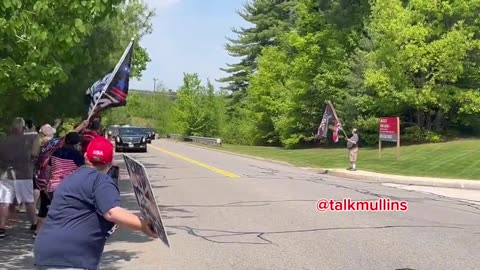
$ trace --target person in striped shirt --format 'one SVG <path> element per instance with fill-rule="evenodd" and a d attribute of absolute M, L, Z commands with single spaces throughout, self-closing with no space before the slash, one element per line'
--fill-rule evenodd
<path fill-rule="evenodd" d="M 50 162 L 51 168 L 52 168 L 50 181 L 48 182 L 47 189 L 48 194 L 49 192 L 49 197 L 53 197 L 53 193 L 58 187 L 61 183 L 65 177 L 71 174 L 79 167 L 85 164 L 84 156 L 80 153 L 79 145 L 81 141 L 81 137 L 77 132 L 71 132 L 66 135 L 65 141 L 65 145 L 61 148 L 55 151 L 52 155 Z"/>
<path fill-rule="evenodd" d="M 53 194 L 60 185 L 65 177 L 76 171 L 79 167 L 83 166 L 85 162 L 84 157 L 80 151 L 81 136 L 76 132 L 69 132 L 64 139 L 64 145 L 60 148 L 54 151 L 49 160 L 50 172 L 50 177 L 46 189 L 46 193 L 42 193 L 41 203 L 38 215 L 39 219 L 37 227 L 37 234 L 40 230 L 40 228 L 43 224 L 43 219 L 46 218 Z"/>

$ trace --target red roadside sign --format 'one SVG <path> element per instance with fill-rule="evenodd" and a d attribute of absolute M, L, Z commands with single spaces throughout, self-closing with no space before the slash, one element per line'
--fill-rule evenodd
<path fill-rule="evenodd" d="M 397 142 L 399 139 L 399 118 L 397 117 L 381 117 L 380 119 L 379 134 L 380 141 Z"/>

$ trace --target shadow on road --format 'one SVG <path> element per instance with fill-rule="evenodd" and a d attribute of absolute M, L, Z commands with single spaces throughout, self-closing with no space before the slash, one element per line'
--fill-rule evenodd
<path fill-rule="evenodd" d="M 11 229 L 6 231 L 8 234 L 6 238 L 0 240 L 0 269 L 17 270 L 21 270 L 34 269 L 34 264 L 33 252 L 34 240 L 29 230 L 30 223 L 28 223 L 25 214 L 17 214 L 18 221 Z M 139 211 L 138 205 L 132 191 L 131 185 L 128 179 L 128 174 L 123 163 L 123 158 L 117 159 L 117 163 L 121 170 L 121 180 L 119 182 L 119 187 L 121 194 L 121 206 L 135 212 Z M 101 269 L 117 269 L 117 266 L 123 261 L 130 261 L 139 257 L 136 251 L 117 249 L 104 252 L 101 262 Z M 160 240 L 153 240 L 145 236 L 141 233 L 123 229 L 119 229 L 114 234 L 107 242 L 107 246 L 111 245 L 117 242 L 142 243 Z M 161 207 L 162 219 L 185 218 L 195 218 L 191 215 L 183 216 L 179 216 L 178 213 L 189 213 L 191 212 L 180 208 L 166 207 Z M 157 184 L 151 186 L 156 189 L 161 188 L 167 188 L 170 186 L 162 186 Z M 175 233 L 167 230 L 167 235 L 174 235 Z"/>
<path fill-rule="evenodd" d="M 6 230 L 8 234 L 6 238 L 0 240 L 0 269 L 10 269 L 15 270 L 26 269 L 27 266 L 33 267 L 33 257 L 32 253 L 34 240 L 29 230 L 29 222 L 25 222 L 27 219 L 25 214 L 17 214 L 18 221 L 10 230 Z"/>

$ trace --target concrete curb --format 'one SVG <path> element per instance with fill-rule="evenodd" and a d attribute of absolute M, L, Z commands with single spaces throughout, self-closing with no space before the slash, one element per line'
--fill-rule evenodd
<path fill-rule="evenodd" d="M 357 180 L 368 181 L 373 181 L 385 183 L 391 183 L 409 185 L 426 186 L 433 187 L 452 188 L 461 189 L 476 190 L 480 190 L 480 181 L 478 180 L 449 179 L 431 178 L 415 177 L 401 176 L 381 174 L 371 173 L 362 174 L 358 174 L 346 171 L 337 170 L 333 169 L 334 170 L 319 170 L 318 169 L 319 173 L 323 173 L 334 176 Z"/>
<path fill-rule="evenodd" d="M 435 178 L 401 176 L 375 173 L 362 171 L 354 172 L 338 169 L 327 169 L 295 166 L 287 162 L 279 161 L 243 154 L 223 150 L 191 143 L 186 143 L 189 145 L 195 147 L 216 151 L 232 155 L 264 161 L 270 162 L 286 166 L 299 168 L 316 172 L 320 174 L 324 174 L 348 179 L 366 181 L 370 182 L 389 183 L 408 185 L 450 188 L 474 190 L 480 190 L 480 180 L 447 179 Z"/>

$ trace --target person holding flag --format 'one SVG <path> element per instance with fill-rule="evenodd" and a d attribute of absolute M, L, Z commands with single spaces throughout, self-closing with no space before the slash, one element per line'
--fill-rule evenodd
<path fill-rule="evenodd" d="M 94 139 L 98 137 L 101 137 L 101 123 L 99 119 L 95 119 L 90 122 L 88 127 L 82 132 L 82 136 L 81 143 L 82 152 L 85 153 L 88 146 L 90 142 Z"/>
<path fill-rule="evenodd" d="M 352 136 L 349 138 L 343 129 L 341 123 L 331 102 L 328 102 L 327 106 L 324 113 L 322 120 L 317 132 L 317 136 L 321 139 L 327 138 L 328 127 L 331 120 L 333 124 L 333 132 L 332 139 L 336 144 L 339 140 L 339 131 L 341 130 L 344 134 L 347 139 L 347 147 L 349 152 L 349 156 L 350 166 L 347 170 L 354 171 L 356 170 L 356 165 L 359 147 L 358 146 L 359 139 L 356 127 L 352 131 Z"/>
<path fill-rule="evenodd" d="M 134 44 L 134 39 L 132 39 L 123 54 L 121 58 L 113 70 L 107 74 L 101 79 L 95 82 L 86 92 L 86 98 L 88 105 L 88 116 L 87 120 L 91 121 L 88 129 L 82 135 L 82 147 L 83 153 L 85 153 L 91 141 L 104 136 L 105 134 L 102 135 L 101 118 L 101 112 L 107 108 L 125 106 L 129 90 L 130 75 L 132 64 Z M 119 166 L 112 166 L 108 173 L 109 176 L 117 183 L 119 175 Z"/>
<path fill-rule="evenodd" d="M 356 165 L 359 147 L 358 146 L 359 139 L 356 128 L 352 128 L 352 135 L 349 139 L 348 137 L 347 147 L 349 151 L 349 158 L 351 166 L 347 169 L 351 171 L 356 171 Z"/>

